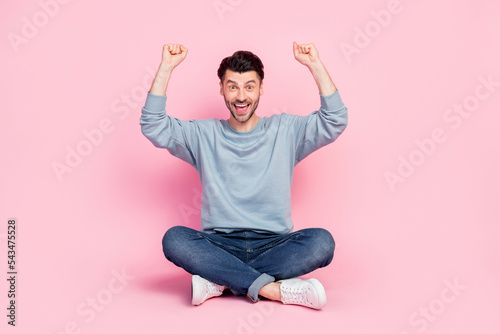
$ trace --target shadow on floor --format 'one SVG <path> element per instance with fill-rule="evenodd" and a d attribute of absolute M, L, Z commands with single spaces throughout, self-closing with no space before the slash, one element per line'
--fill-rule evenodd
<path fill-rule="evenodd" d="M 138 282 L 138 286 L 148 291 L 161 294 L 165 294 L 177 297 L 186 302 L 182 304 L 191 306 L 191 275 L 184 273 L 176 274 L 166 273 L 164 274 L 160 274 L 144 277 Z"/>

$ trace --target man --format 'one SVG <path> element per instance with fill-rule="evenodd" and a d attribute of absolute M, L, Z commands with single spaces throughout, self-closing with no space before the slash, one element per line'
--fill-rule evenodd
<path fill-rule="evenodd" d="M 185 121 L 167 115 L 165 111 L 167 86 L 172 70 L 185 59 L 189 50 L 182 45 L 168 44 L 163 47 L 162 60 L 142 111 L 141 128 L 144 135 L 157 147 L 165 148 L 173 155 L 192 165 L 199 173 L 202 186 L 201 231 L 182 226 L 173 226 L 163 236 L 163 250 L 167 259 L 192 274 L 192 303 L 197 306 L 209 298 L 220 296 L 227 287 L 235 294 L 241 294 L 256 302 L 262 297 L 288 304 L 295 304 L 320 309 L 326 304 L 325 290 L 317 279 L 302 280 L 298 277 L 329 264 L 333 257 L 335 243 L 330 233 L 323 228 L 311 228 L 292 232 L 291 209 L 291 186 L 294 166 L 312 152 L 336 139 L 347 126 L 347 111 L 332 80 L 320 59 L 315 44 L 298 44 L 293 42 L 294 58 L 309 69 L 319 89 L 321 108 L 305 117 L 285 113 L 260 118 L 256 112 L 263 89 L 264 70 L 261 60 L 251 52 L 239 51 L 221 61 L 219 69 L 220 91 L 230 112 L 229 120 L 209 119 Z"/>

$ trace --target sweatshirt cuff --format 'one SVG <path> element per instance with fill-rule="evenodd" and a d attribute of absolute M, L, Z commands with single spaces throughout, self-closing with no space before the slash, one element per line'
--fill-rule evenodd
<path fill-rule="evenodd" d="M 345 106 L 341 99 L 338 89 L 335 92 L 329 95 L 324 95 L 320 94 L 321 105 L 321 109 L 328 111 L 339 110 L 340 110 L 346 107 Z"/>
<path fill-rule="evenodd" d="M 144 108 L 145 110 L 155 112 L 163 112 L 165 111 L 166 103 L 167 98 L 166 95 L 158 95 L 152 94 L 148 92 L 147 97 Z"/>

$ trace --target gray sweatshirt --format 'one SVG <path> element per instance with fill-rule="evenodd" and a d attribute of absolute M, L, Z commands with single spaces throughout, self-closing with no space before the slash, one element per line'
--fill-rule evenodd
<path fill-rule="evenodd" d="M 291 217 L 291 189 L 294 166 L 314 151 L 336 140 L 347 126 L 347 111 L 337 91 L 327 97 L 320 94 L 321 108 L 305 117 L 283 113 L 259 118 L 257 125 L 249 132 L 238 132 L 229 125 L 228 120 L 215 119 L 181 120 L 165 113 L 166 96 L 148 94 L 140 121 L 142 133 L 157 147 L 165 148 L 173 155 L 187 162 L 198 171 L 202 186 L 201 221 L 200 230 L 210 233 L 217 231 L 228 232 L 239 230 L 249 230 L 265 233 L 287 233 L 293 230 L 293 223 Z"/>

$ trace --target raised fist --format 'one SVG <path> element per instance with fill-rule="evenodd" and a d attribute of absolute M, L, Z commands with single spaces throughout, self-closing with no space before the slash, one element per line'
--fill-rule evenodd
<path fill-rule="evenodd" d="M 295 58 L 298 61 L 302 64 L 308 66 L 311 64 L 319 61 L 319 55 L 317 50 L 314 44 L 310 43 L 311 44 L 300 44 L 300 45 L 295 42 L 293 42 L 293 50 Z"/>
<path fill-rule="evenodd" d="M 166 65 L 171 65 L 169 66 L 175 67 L 181 63 L 185 58 L 187 54 L 188 50 L 187 48 L 180 44 L 167 44 L 163 46 L 162 63 Z"/>

